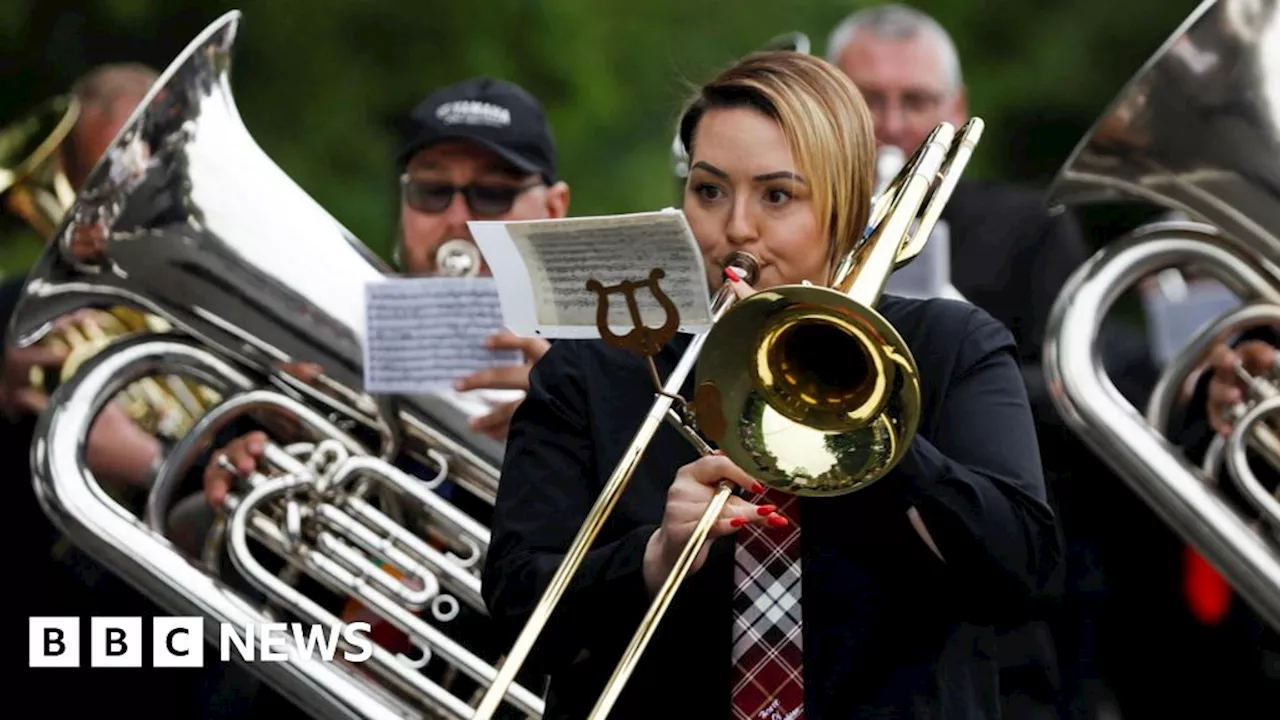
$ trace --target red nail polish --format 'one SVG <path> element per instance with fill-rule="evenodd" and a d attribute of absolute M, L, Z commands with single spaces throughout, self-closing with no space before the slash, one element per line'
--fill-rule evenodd
<path fill-rule="evenodd" d="M 775 514 L 768 517 L 767 524 L 771 527 L 778 528 L 787 526 L 789 523 L 787 519 L 780 515 Z"/>
<path fill-rule="evenodd" d="M 736 517 L 730 521 L 730 526 L 735 528 L 740 527 L 746 523 L 746 519 L 741 517 Z"/>
<path fill-rule="evenodd" d="M 725 274 L 728 275 L 729 279 L 734 282 L 740 282 L 742 278 L 739 275 L 735 268 L 731 267 L 725 267 Z"/>
<path fill-rule="evenodd" d="M 757 508 L 758 515 L 762 516 L 766 516 L 776 511 L 776 505 L 764 505 Z"/>
<path fill-rule="evenodd" d="M 752 492 L 757 494 L 761 494 L 765 492 L 765 487 L 761 483 L 757 482 L 752 486 Z"/>

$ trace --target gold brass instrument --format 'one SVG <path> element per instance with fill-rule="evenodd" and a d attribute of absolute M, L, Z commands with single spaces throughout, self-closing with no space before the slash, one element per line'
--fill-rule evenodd
<path fill-rule="evenodd" d="M 738 302 L 726 282 L 714 298 L 711 330 L 694 338 L 662 388 L 630 446 L 606 484 L 476 712 L 475 718 L 488 719 L 496 709 L 503 689 L 523 663 L 626 486 L 659 424 L 668 420 L 704 455 L 712 451 L 704 436 L 753 477 L 775 489 L 804 496 L 834 496 L 857 491 L 884 477 L 899 461 L 915 435 L 920 415 L 919 376 L 910 350 L 892 325 L 874 309 L 889 275 L 919 254 L 982 134 L 983 122 L 975 117 L 959 130 L 944 122 L 935 129 L 873 206 L 869 236 L 835 265 L 829 288 L 805 284 L 768 288 Z M 723 482 L 659 591 L 589 717 L 607 718 L 732 492 L 731 483 Z M 754 259 L 740 252 L 727 261 L 752 283 L 758 270 Z M 697 379 L 692 404 L 677 395 L 691 369 Z M 673 402 L 679 402 L 683 413 L 672 411 Z"/>
<path fill-rule="evenodd" d="M 348 625 L 348 602 L 402 632 L 416 651 L 377 646 L 366 662 L 329 661 L 287 648 L 288 662 L 248 663 L 245 667 L 316 718 L 469 718 L 471 700 L 446 687 L 449 675 L 466 677 L 483 687 L 496 676 L 496 669 L 444 631 L 463 605 L 483 615 L 478 578 L 489 542 L 489 530 L 445 497 L 444 488 L 492 504 L 503 446 L 469 430 L 467 415 L 445 396 L 373 396 L 364 389 L 365 287 L 395 273 L 275 165 L 247 131 L 231 91 L 230 72 L 242 14 L 227 12 L 195 37 L 161 75 L 87 179 L 28 277 L 9 334 L 20 347 L 49 338 L 58 319 L 79 310 L 122 306 L 165 320 L 172 330 L 124 335 L 87 358 L 55 391 L 34 432 L 31 462 L 37 496 L 44 510 L 70 541 L 171 613 L 204 616 L 210 643 L 224 623 L 237 629 L 276 621 L 317 623 L 334 632 Z M 220 397 L 167 452 L 151 486 L 142 518 L 104 493 L 86 461 L 84 439 L 107 402 L 142 378 L 175 375 L 213 389 Z M 258 471 L 240 480 L 216 513 L 204 504 L 197 463 L 233 424 L 248 419 L 270 428 L 264 461 Z M 544 711 L 540 695 L 510 682 L 502 693 L 520 713 L 534 718 Z M 429 658 L 443 666 L 443 677 L 419 671 Z M 466 249 L 454 245 L 447 260 L 465 260 Z M 412 475 L 392 461 L 422 465 Z"/>
<path fill-rule="evenodd" d="M 1242 375 L 1251 388 L 1227 438 L 1216 440 L 1199 463 L 1170 441 L 1171 427 L 1189 381 L 1199 373 L 1213 347 L 1253 328 L 1280 329 L 1280 126 L 1276 122 L 1280 82 L 1280 0 L 1207 0 L 1194 11 L 1124 87 L 1063 165 L 1049 195 L 1058 205 L 1138 200 L 1191 217 L 1142 226 L 1102 249 L 1070 278 L 1052 311 L 1044 351 L 1046 377 L 1064 419 L 1180 537 L 1207 558 L 1267 623 L 1280 630 L 1280 501 L 1257 478 L 1245 458 L 1249 457 L 1280 472 L 1274 421 L 1280 414 L 1275 377 Z M 1167 365 L 1143 413 L 1125 401 L 1098 364 L 1097 340 L 1104 318 L 1120 295 L 1165 269 L 1186 267 L 1222 283 L 1242 300 L 1242 306 L 1206 323 Z M 1244 508 L 1223 493 L 1217 477 L 1224 471 L 1246 501 Z"/>
<path fill-rule="evenodd" d="M 24 117 L 0 130 L 0 191 L 5 197 L 5 209 L 30 224 L 41 238 L 47 238 L 54 231 L 67 207 L 74 201 L 75 192 L 62 169 L 61 147 L 64 140 L 69 136 L 79 117 L 80 107 L 74 95 L 68 94 L 51 98 Z"/>

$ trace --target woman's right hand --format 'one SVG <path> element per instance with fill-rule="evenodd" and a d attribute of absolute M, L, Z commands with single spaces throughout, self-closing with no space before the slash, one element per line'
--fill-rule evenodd
<path fill-rule="evenodd" d="M 237 438 L 221 448 L 214 450 L 203 476 L 203 482 L 206 499 L 210 506 L 216 509 L 222 507 L 227 494 L 233 486 L 237 478 L 246 476 L 258 469 L 258 463 L 265 452 L 267 437 L 266 432 L 254 431 Z M 235 468 L 235 473 L 231 472 L 224 464 Z"/>
<path fill-rule="evenodd" d="M 656 592 L 675 564 L 715 494 L 720 480 L 726 480 L 753 494 L 763 493 L 764 487 L 726 457 L 719 453 L 703 457 L 681 468 L 669 489 L 662 524 L 651 536 L 646 548 L 643 564 L 644 580 L 651 594 Z M 773 505 L 757 505 L 736 496 L 730 496 L 690 569 L 690 573 L 696 572 L 705 562 L 712 540 L 737 531 L 748 522 L 765 523 L 775 527 L 786 525 L 788 521 L 776 513 Z"/>

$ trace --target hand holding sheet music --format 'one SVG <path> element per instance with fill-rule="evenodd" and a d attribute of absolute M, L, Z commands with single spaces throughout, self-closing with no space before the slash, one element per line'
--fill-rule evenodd
<path fill-rule="evenodd" d="M 656 285 L 679 313 L 680 332 L 701 333 L 711 326 L 710 301 L 701 253 L 682 211 L 671 210 L 610 216 L 511 222 L 488 221 L 468 223 L 497 281 L 505 325 L 518 335 L 539 335 L 549 338 L 600 338 L 597 321 L 600 296 L 589 288 L 588 281 L 593 279 L 606 289 L 627 281 L 639 283 L 649 280 L 654 269 L 663 271 Z M 661 327 L 667 320 L 667 310 L 649 288 L 640 288 L 632 294 L 641 322 L 649 328 Z M 622 335 L 637 327 L 624 292 L 613 291 L 608 294 L 608 328 Z"/>
<path fill-rule="evenodd" d="M 390 278 L 369 285 L 366 290 L 365 392 L 380 394 L 421 394 L 451 392 L 455 382 L 481 369 L 525 362 L 518 350 L 488 350 L 484 342 L 503 329 L 504 325 L 494 278 L 461 278 L 423 277 L 419 278 Z"/>

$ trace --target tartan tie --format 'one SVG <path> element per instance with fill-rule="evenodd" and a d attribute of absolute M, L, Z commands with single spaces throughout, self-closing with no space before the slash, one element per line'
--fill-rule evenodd
<path fill-rule="evenodd" d="M 733 680 L 732 703 L 734 720 L 804 720 L 804 699 L 801 609 L 801 548 L 799 526 L 800 497 L 768 489 L 755 503 L 776 505 L 778 514 L 787 518 L 789 525 L 777 528 L 752 522 L 739 530 L 735 550 L 735 587 L 733 599 Z"/>

